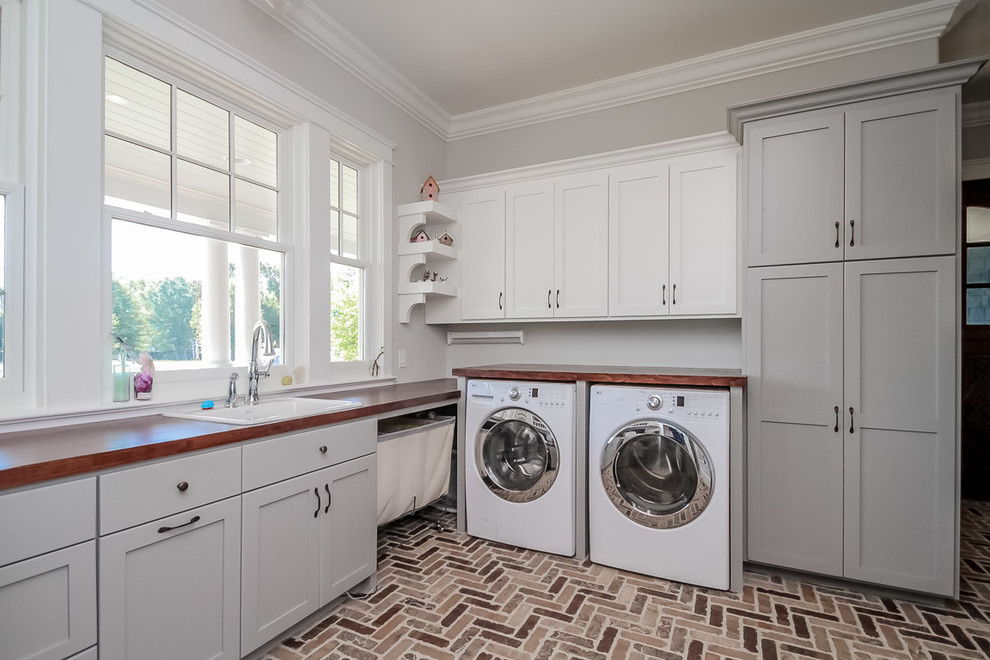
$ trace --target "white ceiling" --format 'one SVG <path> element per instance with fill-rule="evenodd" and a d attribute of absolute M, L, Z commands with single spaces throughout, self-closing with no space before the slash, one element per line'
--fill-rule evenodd
<path fill-rule="evenodd" d="M 475 0 L 304 0 L 330 18 L 450 116 L 457 116 L 541 96 L 716 53 L 882 13 L 933 3 L 920 0 L 501 0 L 485 2 Z"/>

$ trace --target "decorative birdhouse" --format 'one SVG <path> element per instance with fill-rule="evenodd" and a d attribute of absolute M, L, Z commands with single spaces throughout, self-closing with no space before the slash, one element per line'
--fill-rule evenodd
<path fill-rule="evenodd" d="M 446 232 L 436 238 L 439 243 L 449 247 L 453 245 L 453 238 Z"/>
<path fill-rule="evenodd" d="M 425 242 L 431 240 L 429 236 L 425 230 L 421 229 L 410 239 L 410 243 Z"/>
<path fill-rule="evenodd" d="M 439 187 L 435 179 L 430 175 L 421 188 L 421 201 L 435 201 L 438 199 L 439 191 Z"/>

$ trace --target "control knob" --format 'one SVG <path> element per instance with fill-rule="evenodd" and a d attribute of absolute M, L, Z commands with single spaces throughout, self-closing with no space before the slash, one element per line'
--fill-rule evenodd
<path fill-rule="evenodd" d="M 647 400 L 647 405 L 650 409 L 655 411 L 661 408 L 663 403 L 662 398 L 657 395 L 651 395 Z"/>
<path fill-rule="evenodd" d="M 510 400 L 515 401 L 519 400 L 521 395 L 518 387 L 513 386 L 509 389 L 508 396 Z"/>

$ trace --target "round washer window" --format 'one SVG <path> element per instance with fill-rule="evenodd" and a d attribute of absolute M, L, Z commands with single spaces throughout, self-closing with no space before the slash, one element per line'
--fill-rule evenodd
<path fill-rule="evenodd" d="M 624 427 L 609 439 L 604 448 L 601 459 L 601 478 L 606 494 L 619 511 L 629 518 L 645 526 L 657 528 L 672 528 L 685 525 L 701 515 L 711 498 L 714 482 L 711 460 L 702 444 L 691 434 L 679 426 L 657 420 L 640 420 Z"/>
<path fill-rule="evenodd" d="M 505 409 L 492 414 L 479 430 L 477 440 L 477 465 L 480 476 L 488 488 L 500 498 L 513 502 L 529 502 L 544 494 L 554 482 L 559 468 L 559 456 L 556 440 L 541 418 L 531 412 L 520 409 Z"/>

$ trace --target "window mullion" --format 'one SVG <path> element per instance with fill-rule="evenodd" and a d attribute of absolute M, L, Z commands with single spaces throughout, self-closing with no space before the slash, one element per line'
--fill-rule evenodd
<path fill-rule="evenodd" d="M 229 216 L 229 228 L 232 233 L 237 225 L 235 215 L 236 208 L 235 195 L 235 182 L 236 176 L 235 169 L 236 165 L 235 137 L 234 131 L 235 121 L 235 113 L 228 109 L 228 158 Z"/>

